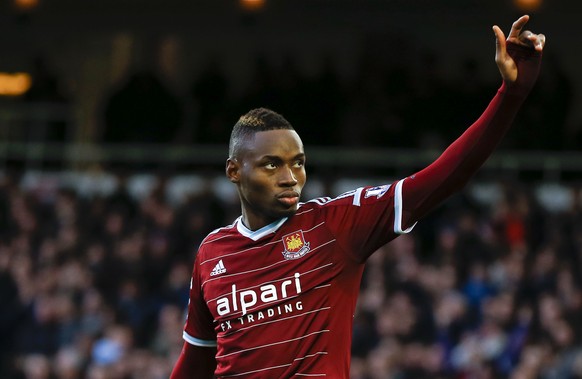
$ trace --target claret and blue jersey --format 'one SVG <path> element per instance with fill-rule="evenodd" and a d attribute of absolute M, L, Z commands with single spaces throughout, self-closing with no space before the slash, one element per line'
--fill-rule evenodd
<path fill-rule="evenodd" d="M 193 275 L 188 319 L 183 338 L 191 344 L 201 346 L 217 346 L 217 376 L 264 378 L 306 376 L 348 377 L 352 322 L 364 263 L 367 257 L 398 234 L 406 231 L 401 230 L 402 185 L 401 181 L 391 185 L 360 188 L 335 198 L 320 198 L 301 204 L 295 216 L 282 219 L 255 231 L 248 230 L 239 218 L 230 226 L 216 230 L 203 241 L 196 259 Z"/>
<path fill-rule="evenodd" d="M 415 222 L 462 188 L 490 155 L 506 132 L 536 79 L 541 61 L 541 52 L 507 41 L 507 50 L 518 69 L 519 75 L 515 83 L 504 82 L 482 115 L 430 165 L 405 179 L 388 185 L 360 188 L 333 199 L 321 198 L 301 204 L 295 215 L 281 219 L 256 231 L 247 230 L 239 218 L 230 226 L 216 230 L 202 242 L 194 264 L 187 321 L 184 330 L 185 344 L 171 378 L 184 379 L 214 370 L 214 376 L 220 378 L 277 378 L 310 377 L 349 378 L 352 320 L 365 261 L 373 252 L 400 234 L 409 232 Z M 214 351 L 205 347 L 216 347 L 216 370 L 210 358 Z M 278 202 L 284 206 L 293 202 L 289 200 Z M 528 18 L 520 18 L 522 26 Z"/>

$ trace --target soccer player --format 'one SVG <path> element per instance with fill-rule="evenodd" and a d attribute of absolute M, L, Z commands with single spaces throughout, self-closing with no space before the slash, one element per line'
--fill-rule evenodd
<path fill-rule="evenodd" d="M 172 374 L 171 379 L 232 378 L 272 378 L 310 377 L 349 378 L 352 321 L 365 261 L 373 252 L 399 235 L 411 231 L 417 221 L 452 194 L 460 190 L 491 153 L 506 131 L 537 78 L 545 39 L 544 35 L 522 30 L 530 18 L 526 15 L 514 22 L 507 40 L 499 27 L 493 26 L 496 43 L 496 63 L 503 79 L 501 86 L 481 117 L 450 145 L 438 159 L 423 170 L 396 182 L 380 186 L 359 188 L 334 198 L 319 198 L 300 204 L 300 194 L 306 181 L 304 148 L 299 135 L 281 115 L 264 108 L 252 110 L 239 119 L 232 131 L 225 174 L 237 187 L 243 213 L 233 224 L 213 231 L 202 242 L 194 263 L 187 319 L 183 335 L 185 342 Z"/>

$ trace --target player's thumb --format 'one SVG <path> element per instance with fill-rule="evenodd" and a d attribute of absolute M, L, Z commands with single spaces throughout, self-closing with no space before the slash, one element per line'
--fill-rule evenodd
<path fill-rule="evenodd" d="M 496 46 L 496 50 L 495 59 L 497 63 L 501 63 L 504 59 L 506 54 L 506 41 L 505 36 L 502 30 L 496 25 L 495 24 L 492 28 L 495 36 Z"/>

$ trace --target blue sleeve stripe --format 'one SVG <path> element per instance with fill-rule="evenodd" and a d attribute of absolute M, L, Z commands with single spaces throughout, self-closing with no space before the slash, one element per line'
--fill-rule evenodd
<path fill-rule="evenodd" d="M 208 341 L 209 340 L 204 340 L 193 337 L 184 331 L 183 334 L 183 339 L 190 344 L 195 346 L 204 347 L 215 347 L 218 345 L 217 344 L 216 340 Z"/>

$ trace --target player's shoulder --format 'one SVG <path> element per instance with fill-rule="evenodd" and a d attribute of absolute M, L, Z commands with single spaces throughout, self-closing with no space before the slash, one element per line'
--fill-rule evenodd
<path fill-rule="evenodd" d="M 210 245 L 218 243 L 219 241 L 223 241 L 234 238 L 238 235 L 236 224 L 240 219 L 236 219 L 232 224 L 218 228 L 209 233 L 202 241 L 199 250 Z"/>
<path fill-rule="evenodd" d="M 355 205 L 358 206 L 363 199 L 371 198 L 372 197 L 379 198 L 391 190 L 393 184 L 384 184 L 386 185 L 372 186 L 373 185 L 359 187 L 355 189 L 346 191 L 335 197 L 321 197 L 313 199 L 301 204 L 298 214 L 301 210 L 305 211 L 313 209 L 323 209 L 327 207 L 331 207 Z"/>
<path fill-rule="evenodd" d="M 361 192 L 362 188 L 358 188 L 356 189 L 347 191 L 337 196 L 333 197 L 320 197 L 312 199 L 300 204 L 300 209 L 315 209 L 338 205 L 342 205 L 344 203 L 349 203 L 348 199 L 352 198 L 356 196 Z"/>

